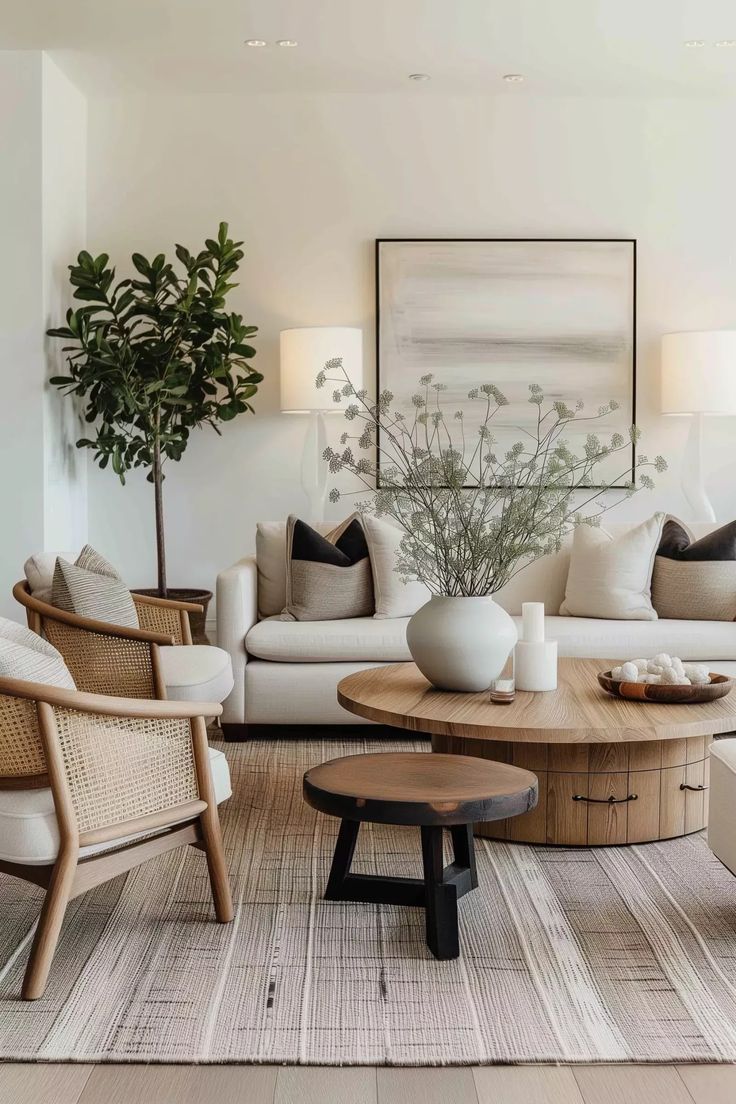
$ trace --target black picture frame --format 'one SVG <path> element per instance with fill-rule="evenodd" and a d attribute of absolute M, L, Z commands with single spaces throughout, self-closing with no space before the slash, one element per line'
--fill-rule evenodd
<path fill-rule="evenodd" d="M 385 244 L 401 244 L 444 243 L 448 244 L 479 243 L 579 243 L 602 244 L 606 243 L 627 244 L 631 246 L 631 288 L 631 404 L 632 424 L 636 426 L 637 393 L 637 239 L 628 237 L 575 237 L 571 238 L 553 237 L 542 238 L 536 237 L 470 238 L 465 237 L 421 238 L 392 237 L 375 239 L 374 265 L 375 299 L 375 376 L 376 398 L 382 390 L 381 377 L 381 246 Z M 636 441 L 631 442 L 631 481 L 636 484 Z M 380 448 L 376 454 L 377 488 L 381 487 Z M 606 490 L 601 485 L 591 484 L 580 487 L 589 490 Z M 380 445 L 380 426 L 375 437 Z"/>

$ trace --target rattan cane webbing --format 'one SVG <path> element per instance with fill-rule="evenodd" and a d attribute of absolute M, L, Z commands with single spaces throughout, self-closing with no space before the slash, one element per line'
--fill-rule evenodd
<path fill-rule="evenodd" d="M 193 758 L 189 719 L 143 719 L 119 718 L 57 709 L 54 713 L 72 801 L 75 809 L 80 833 L 107 826 L 177 806 L 199 797 Z"/>
<path fill-rule="evenodd" d="M 46 773 L 46 764 L 38 731 L 36 706 L 34 702 L 9 696 L 0 696 L 0 777 L 26 776 Z"/>
<path fill-rule="evenodd" d="M 175 644 L 183 644 L 183 639 L 181 625 L 181 616 L 179 610 L 145 602 L 136 601 L 136 594 L 132 595 L 136 607 L 140 628 L 148 631 L 164 633 L 173 637 Z"/>
<path fill-rule="evenodd" d="M 91 632 L 45 617 L 43 627 L 45 637 L 62 655 L 79 691 L 137 698 L 156 698 L 150 649 L 146 642 Z"/>

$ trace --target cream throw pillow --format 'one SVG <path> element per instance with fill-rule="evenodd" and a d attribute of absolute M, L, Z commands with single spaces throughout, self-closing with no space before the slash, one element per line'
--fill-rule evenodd
<path fill-rule="evenodd" d="M 615 538 L 604 529 L 582 524 L 575 530 L 564 602 L 560 608 L 560 615 L 621 620 L 656 620 L 658 615 L 651 602 L 651 584 L 653 568 L 666 514 L 657 513 L 653 517 Z"/>
<path fill-rule="evenodd" d="M 374 618 L 410 617 L 431 599 L 431 593 L 424 583 L 416 581 L 404 583 L 398 574 L 396 569 L 399 547 L 404 531 L 391 523 L 363 513 L 361 518 L 368 546 L 373 578 L 375 609 Z"/>

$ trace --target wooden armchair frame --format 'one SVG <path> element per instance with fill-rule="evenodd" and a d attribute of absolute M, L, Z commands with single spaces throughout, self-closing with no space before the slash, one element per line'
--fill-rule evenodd
<path fill-rule="evenodd" d="M 13 596 L 25 609 L 29 628 L 43 636 L 61 652 L 79 690 L 87 692 L 125 697 L 166 699 L 166 689 L 161 674 L 157 647 L 192 643 L 188 613 L 202 611 L 198 604 L 166 600 L 130 592 L 138 614 L 140 629 L 98 621 L 59 609 L 33 596 L 26 581 L 22 580 L 13 587 Z"/>
<path fill-rule="evenodd" d="M 204 717 L 221 713 L 220 704 L 126 699 L 68 690 L 11 679 L 0 679 L 0 787 L 50 786 L 59 830 L 59 853 L 53 865 L 28 865 L 0 860 L 0 870 L 47 889 L 22 988 L 24 1000 L 42 997 L 68 902 L 80 894 L 160 854 L 187 844 L 205 851 L 217 921 L 227 923 L 234 915 L 210 764 Z M 110 850 L 80 858 L 80 848 L 124 840 L 140 832 L 155 833 Z"/>

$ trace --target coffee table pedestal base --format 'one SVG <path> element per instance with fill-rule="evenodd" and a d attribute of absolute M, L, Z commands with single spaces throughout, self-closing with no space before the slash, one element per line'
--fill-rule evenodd
<path fill-rule="evenodd" d="M 520 842 L 569 846 L 598 846 L 639 843 L 671 838 L 699 831 L 707 825 L 707 797 L 710 736 L 703 736 L 671 740 L 585 744 L 551 744 L 485 740 L 446 736 L 432 736 L 432 751 L 473 756 L 512 764 L 534 772 L 539 778 L 539 803 L 533 811 L 510 819 L 474 825 L 477 836 Z"/>

